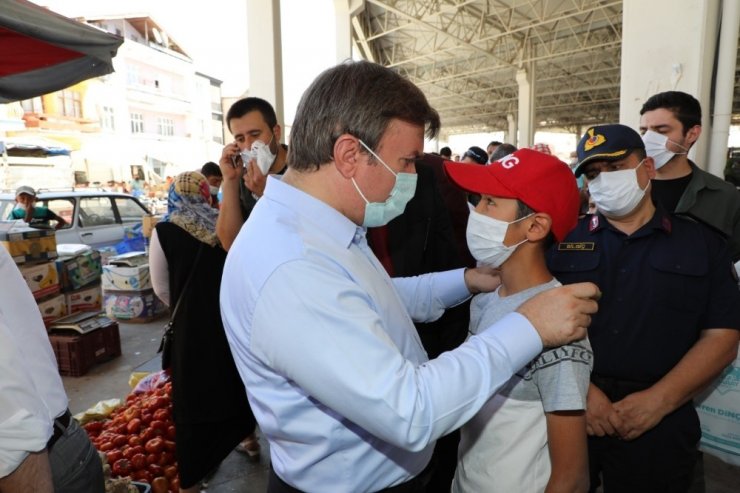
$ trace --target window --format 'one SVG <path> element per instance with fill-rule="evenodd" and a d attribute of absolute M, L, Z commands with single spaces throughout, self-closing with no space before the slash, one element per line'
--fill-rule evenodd
<path fill-rule="evenodd" d="M 140 222 L 142 221 L 142 216 L 147 213 L 136 201 L 130 198 L 116 197 L 114 201 L 120 216 L 123 223 Z"/>
<path fill-rule="evenodd" d="M 133 134 L 144 133 L 144 128 L 143 115 L 139 113 L 131 113 L 130 117 L 131 127 L 131 133 Z"/>
<path fill-rule="evenodd" d="M 58 112 L 64 116 L 76 118 L 80 118 L 82 117 L 80 92 L 69 90 L 62 90 L 57 93 Z"/>
<path fill-rule="evenodd" d="M 21 101 L 21 105 L 25 113 L 30 113 L 43 114 L 43 103 L 41 97 L 37 97 L 27 100 Z"/>
<path fill-rule="evenodd" d="M 159 117 L 157 121 L 157 134 L 164 136 L 174 136 L 174 120 L 170 118 Z"/>
<path fill-rule="evenodd" d="M 85 197 L 80 199 L 80 210 L 79 217 L 81 227 L 87 227 L 115 224 L 116 220 L 110 197 Z"/>
<path fill-rule="evenodd" d="M 69 199 L 51 199 L 43 202 L 50 210 L 65 220 L 67 224 L 61 229 L 67 229 L 72 227 L 74 208 L 74 201 Z"/>
<path fill-rule="evenodd" d="M 108 106 L 103 106 L 102 111 L 101 127 L 106 130 L 115 130 L 115 126 L 114 109 Z"/>

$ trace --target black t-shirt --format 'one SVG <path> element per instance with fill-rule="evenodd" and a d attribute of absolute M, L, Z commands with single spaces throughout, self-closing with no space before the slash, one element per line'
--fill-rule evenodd
<path fill-rule="evenodd" d="M 685 176 L 680 178 L 665 180 L 652 180 L 651 190 L 651 195 L 655 204 L 659 203 L 664 209 L 671 212 L 675 211 L 680 200 L 693 175 L 693 172 Z"/>

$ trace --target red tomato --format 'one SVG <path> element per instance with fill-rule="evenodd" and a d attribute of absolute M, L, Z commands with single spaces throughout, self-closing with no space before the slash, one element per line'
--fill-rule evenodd
<path fill-rule="evenodd" d="M 128 476 L 131 472 L 131 465 L 129 460 L 125 459 L 121 459 L 112 465 L 112 471 L 113 475 L 120 476 Z"/>
<path fill-rule="evenodd" d="M 150 440 L 145 444 L 145 448 L 147 452 L 152 453 L 161 453 L 164 448 L 164 441 L 160 438 L 157 437 Z"/>
<path fill-rule="evenodd" d="M 149 425 L 153 419 L 153 415 L 150 411 L 144 410 L 141 415 L 141 419 L 143 424 L 145 425 Z"/>
<path fill-rule="evenodd" d="M 147 465 L 152 464 L 158 464 L 160 459 L 160 454 L 151 453 L 146 456 L 146 459 Z"/>
<path fill-rule="evenodd" d="M 179 476 L 176 477 L 170 480 L 170 485 L 171 491 L 175 492 L 179 492 L 180 488 L 180 483 Z"/>
<path fill-rule="evenodd" d="M 124 435 L 117 435 L 112 441 L 115 447 L 123 447 L 123 446 L 128 444 L 128 438 Z"/>
<path fill-rule="evenodd" d="M 166 436 L 168 440 L 172 440 L 173 442 L 176 438 L 176 429 L 174 425 L 170 425 L 167 429 L 165 436 Z"/>
<path fill-rule="evenodd" d="M 174 441 L 166 440 L 164 442 L 164 450 L 168 451 L 173 452 L 176 450 L 176 444 Z"/>
<path fill-rule="evenodd" d="M 131 464 L 133 469 L 138 470 L 145 469 L 147 464 L 146 457 L 143 453 L 139 453 L 132 456 L 130 460 L 131 460 Z"/>
<path fill-rule="evenodd" d="M 138 418 L 133 418 L 128 422 L 127 427 L 127 432 L 130 436 L 131 435 L 138 433 L 141 427 L 142 421 Z"/>
<path fill-rule="evenodd" d="M 169 421 L 170 416 L 170 412 L 169 409 L 165 408 L 161 408 L 156 410 L 153 415 L 153 419 L 158 421 L 162 421 L 164 422 Z"/>
<path fill-rule="evenodd" d="M 170 465 L 165 467 L 164 466 L 163 471 L 165 476 L 168 480 L 172 480 L 173 478 L 177 477 L 178 473 L 177 467 L 173 465 Z"/>
<path fill-rule="evenodd" d="M 165 431 L 166 431 L 167 427 L 168 426 L 166 422 L 159 420 L 154 419 L 156 420 L 151 421 L 150 428 L 155 429 L 159 429 Z"/>
<path fill-rule="evenodd" d="M 156 437 L 153 429 L 151 428 L 146 428 L 141 432 L 139 436 L 144 444 L 145 443 Z"/>
<path fill-rule="evenodd" d="M 165 477 L 159 476 L 161 477 L 156 477 L 152 480 L 151 484 L 152 488 L 152 493 L 168 493 L 170 485 Z"/>
<path fill-rule="evenodd" d="M 166 451 L 161 454 L 161 457 L 159 462 L 158 463 L 163 466 L 170 465 L 174 464 L 176 460 L 173 452 Z"/>
<path fill-rule="evenodd" d="M 158 464 L 150 464 L 147 466 L 147 470 L 155 477 L 162 476 L 163 474 L 163 467 Z"/>
<path fill-rule="evenodd" d="M 113 464 L 124 457 L 120 450 L 114 450 L 107 451 L 106 456 L 108 464 Z"/>
<path fill-rule="evenodd" d="M 132 451 L 132 454 L 145 454 L 145 450 L 143 446 L 141 445 L 138 445 L 131 447 Z"/>
<path fill-rule="evenodd" d="M 151 474 L 145 469 L 141 469 L 133 471 L 131 476 L 133 481 L 138 481 L 147 483 L 151 483 L 152 478 Z"/>
<path fill-rule="evenodd" d="M 112 450 L 114 447 L 113 443 L 109 441 L 103 441 L 98 448 L 98 450 L 102 452 L 106 452 Z"/>
<path fill-rule="evenodd" d="M 125 458 L 130 460 L 136 453 L 136 452 L 132 446 L 126 445 L 121 450 L 124 458 Z"/>
<path fill-rule="evenodd" d="M 89 433 L 100 433 L 102 430 L 103 426 L 103 422 L 101 421 L 94 421 L 86 424 L 82 427 Z"/>
<path fill-rule="evenodd" d="M 133 446 L 142 445 L 143 443 L 140 437 L 136 435 L 133 435 L 128 438 L 128 444 L 133 447 Z"/>

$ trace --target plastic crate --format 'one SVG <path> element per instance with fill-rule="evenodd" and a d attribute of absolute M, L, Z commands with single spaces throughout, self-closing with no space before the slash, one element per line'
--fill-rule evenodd
<path fill-rule="evenodd" d="M 95 365 L 109 360 L 121 355 L 121 349 L 119 327 L 117 323 L 112 320 L 110 324 L 84 334 L 80 334 L 74 331 L 53 331 L 48 335 L 57 360 L 60 375 L 77 377 L 85 374 Z"/>
<path fill-rule="evenodd" d="M 133 481 L 130 483 L 137 487 L 139 493 L 149 493 L 151 492 L 151 488 L 149 484 L 141 482 L 140 482 Z"/>

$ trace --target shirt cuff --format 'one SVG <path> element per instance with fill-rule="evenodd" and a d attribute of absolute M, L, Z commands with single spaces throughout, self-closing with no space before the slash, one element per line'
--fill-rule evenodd
<path fill-rule="evenodd" d="M 444 287 L 439 294 L 439 299 L 443 302 L 445 307 L 453 307 L 465 301 L 472 296 L 466 285 L 464 276 L 465 268 L 461 268 L 437 273 L 436 274 L 439 285 Z"/>
<path fill-rule="evenodd" d="M 511 312 L 477 335 L 487 341 L 491 341 L 504 348 L 508 353 L 513 369 L 517 370 L 523 367 L 535 358 L 543 349 L 542 341 L 537 331 L 525 316 L 517 312 Z"/>

